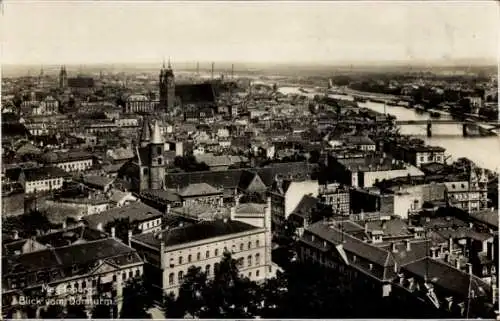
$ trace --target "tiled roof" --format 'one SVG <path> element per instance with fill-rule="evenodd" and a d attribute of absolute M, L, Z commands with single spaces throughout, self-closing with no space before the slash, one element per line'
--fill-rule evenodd
<path fill-rule="evenodd" d="M 240 204 L 235 208 L 235 212 L 239 214 L 260 214 L 264 213 L 266 205 L 267 204 L 253 203 L 242 203 L 244 204 Z"/>
<path fill-rule="evenodd" d="M 36 181 L 54 178 L 63 178 L 68 176 L 68 174 L 63 170 L 57 167 L 47 166 L 45 167 L 34 168 L 24 169 L 23 172 L 24 172 L 26 181 L 30 182 L 32 181 Z"/>
<path fill-rule="evenodd" d="M 258 229 L 257 227 L 238 221 L 230 221 L 226 222 L 219 220 L 214 221 L 206 221 L 191 225 L 163 231 L 161 238 L 164 240 L 167 247 L 187 243 L 219 237 Z M 161 240 L 158 238 L 156 233 L 148 233 L 135 236 L 132 238 L 155 247 L 159 249 Z"/>
<path fill-rule="evenodd" d="M 180 190 L 178 194 L 182 197 L 188 197 L 199 196 L 217 194 L 221 193 L 221 191 L 206 183 L 197 183 L 195 184 L 191 184 Z"/>
<path fill-rule="evenodd" d="M 86 175 L 88 176 L 84 176 L 83 181 L 85 184 L 89 184 L 95 186 L 104 187 L 112 183 L 114 180 L 113 178 L 109 178 L 104 176 L 92 175 Z"/>
<path fill-rule="evenodd" d="M 84 217 L 84 220 L 88 222 L 92 226 L 96 227 L 100 222 L 104 226 L 106 223 L 114 221 L 116 219 L 121 219 L 128 218 L 130 222 L 147 220 L 162 217 L 163 213 L 141 202 L 135 202 L 130 204 L 120 207 L 115 208 L 96 214 Z"/>
<path fill-rule="evenodd" d="M 122 255 L 131 254 L 137 257 L 137 253 L 131 248 L 115 239 L 109 238 L 90 242 L 71 245 L 34 252 L 28 253 L 22 255 L 5 257 L 2 260 L 2 269 L 4 274 L 13 273 L 21 270 L 26 272 L 31 271 L 76 265 L 81 264 L 89 263 Z"/>
<path fill-rule="evenodd" d="M 466 296 L 469 291 L 469 281 L 472 288 L 476 295 L 481 296 L 491 292 L 491 288 L 484 282 L 475 276 L 471 276 L 451 266 L 429 258 L 425 258 L 402 267 L 402 269 L 407 271 L 422 278 L 429 277 L 433 282 L 436 285 L 461 296 Z"/>

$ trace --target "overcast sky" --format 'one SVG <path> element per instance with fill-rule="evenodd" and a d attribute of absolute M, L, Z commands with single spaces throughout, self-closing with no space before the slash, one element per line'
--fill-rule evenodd
<path fill-rule="evenodd" d="M 487 59 L 495 61 L 499 50 L 498 34 L 500 17 L 498 4 L 493 1 L 446 2 L 380 2 L 236 2 L 154 2 L 38 1 L 8 0 L 3 6 L 2 33 L 2 61 L 6 64 L 35 64 L 139 62 L 151 63 L 161 61 L 164 56 L 179 62 L 193 61 L 319 63 L 407 60 L 411 61 L 453 59 Z"/>

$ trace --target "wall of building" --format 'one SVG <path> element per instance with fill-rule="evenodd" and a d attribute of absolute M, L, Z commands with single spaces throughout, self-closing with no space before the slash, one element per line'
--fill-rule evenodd
<path fill-rule="evenodd" d="M 214 275 L 214 267 L 222 260 L 225 249 L 232 252 L 232 257 L 237 260 L 242 260 L 242 264 L 239 267 L 241 275 L 245 276 L 254 281 L 259 281 L 266 278 L 271 267 L 271 262 L 266 262 L 266 233 L 262 230 L 254 234 L 245 233 L 195 242 L 172 247 L 166 247 L 163 252 L 162 259 L 165 268 L 163 272 L 163 288 L 166 293 L 173 292 L 176 296 L 180 285 L 179 278 L 179 273 L 186 274 L 190 266 L 200 267 L 204 271 L 208 271 L 209 277 Z"/>

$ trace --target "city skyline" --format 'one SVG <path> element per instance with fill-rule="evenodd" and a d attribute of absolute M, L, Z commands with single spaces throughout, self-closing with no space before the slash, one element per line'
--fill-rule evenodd
<path fill-rule="evenodd" d="M 496 62 L 498 54 L 498 6 L 493 2 L 429 2 L 425 3 L 379 2 L 307 2 L 236 2 L 140 2 L 38 2 L 23 1 L 3 3 L 3 33 L 2 60 L 4 65 L 94 64 L 125 63 L 153 64 L 161 62 L 163 58 L 169 57 L 176 63 L 205 62 L 256 64 L 274 63 L 320 65 L 376 62 L 382 64 L 439 62 L 452 64 L 457 61 L 464 63 Z"/>

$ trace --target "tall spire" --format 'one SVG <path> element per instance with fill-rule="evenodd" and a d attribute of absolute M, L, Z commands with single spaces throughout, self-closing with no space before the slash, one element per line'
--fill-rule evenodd
<path fill-rule="evenodd" d="M 172 69 L 171 65 L 170 56 L 168 59 L 168 69 Z"/>
<path fill-rule="evenodd" d="M 148 119 L 144 118 L 143 120 L 143 124 L 140 139 L 140 143 L 142 147 L 146 146 L 149 142 L 150 141 L 151 133 L 150 127 L 148 123 Z"/>
<path fill-rule="evenodd" d="M 165 69 L 165 58 L 163 58 L 162 69 Z"/>
<path fill-rule="evenodd" d="M 153 125 L 153 127 L 151 141 L 152 144 L 163 144 L 164 142 L 161 134 L 160 127 L 158 121 L 155 121 Z"/>

